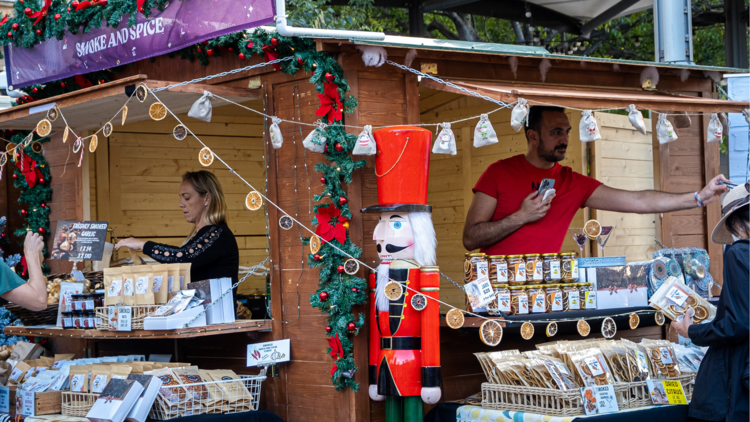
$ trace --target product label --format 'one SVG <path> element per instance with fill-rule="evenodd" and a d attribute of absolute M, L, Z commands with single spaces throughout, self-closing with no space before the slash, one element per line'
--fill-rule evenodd
<path fill-rule="evenodd" d="M 35 416 L 35 407 L 34 392 L 30 391 L 17 390 L 16 407 L 16 413 L 26 416 Z"/>
<path fill-rule="evenodd" d="M 71 376 L 70 383 L 70 388 L 71 392 L 83 392 L 85 388 L 85 384 L 87 380 L 87 374 L 75 374 Z"/>
<path fill-rule="evenodd" d="M 9 400 L 9 388 L 7 387 L 0 386 L 0 413 L 10 413 Z"/>
<path fill-rule="evenodd" d="M 163 280 L 163 276 L 154 276 L 153 281 L 153 292 L 156 293 L 160 292 L 161 287 Z"/>
<path fill-rule="evenodd" d="M 581 392 L 583 400 L 583 406 L 587 415 L 611 413 L 619 411 L 619 408 L 613 385 L 601 385 L 597 386 L 585 387 L 581 388 Z"/>
<path fill-rule="evenodd" d="M 124 280 L 123 285 L 123 289 L 125 297 L 126 296 L 132 296 L 134 292 L 134 280 L 130 278 Z"/>
<path fill-rule="evenodd" d="M 687 292 L 677 285 L 674 285 L 666 294 L 667 299 L 668 299 L 674 303 L 679 306 L 683 306 L 689 296 Z"/>
<path fill-rule="evenodd" d="M 573 259 L 571 263 L 571 275 L 574 279 L 578 279 L 579 277 L 579 272 L 578 268 L 577 259 Z"/>
<path fill-rule="evenodd" d="M 519 314 L 527 314 L 529 313 L 528 304 L 528 297 L 525 295 L 521 295 L 518 300 L 519 308 Z"/>
<path fill-rule="evenodd" d="M 561 261 L 554 260 L 550 262 L 550 273 L 551 277 L 553 280 L 557 280 L 561 279 L 560 262 Z"/>
<path fill-rule="evenodd" d="M 533 308 L 533 312 L 536 313 L 541 313 L 545 312 L 546 309 L 545 304 L 545 295 L 543 294 L 536 294 L 534 298 Z"/>
<path fill-rule="evenodd" d="M 77 300 L 72 302 L 72 309 L 75 311 L 79 311 L 83 310 L 83 301 L 79 301 Z"/>
<path fill-rule="evenodd" d="M 83 302 L 84 306 L 84 310 L 87 310 L 92 311 L 95 309 L 94 300 L 87 300 Z"/>
<path fill-rule="evenodd" d="M 72 318 L 68 317 L 67 317 L 63 319 L 63 327 L 65 328 L 69 328 L 73 327 L 73 322 Z"/>
<path fill-rule="evenodd" d="M 664 364 L 674 364 L 671 354 L 667 348 L 665 347 L 661 347 L 660 346 L 659 351 L 661 358 L 661 362 Z"/>
<path fill-rule="evenodd" d="M 11 379 L 17 382 L 18 382 L 20 377 L 23 373 L 20 369 L 16 368 L 14 368 L 9 377 Z"/>
<path fill-rule="evenodd" d="M 519 263 L 521 264 L 517 264 L 516 269 L 515 276 L 515 280 L 520 281 L 525 281 L 526 279 L 526 275 L 525 266 L 523 262 Z"/>
<path fill-rule="evenodd" d="M 597 357 L 589 357 L 584 359 L 584 362 L 587 366 L 591 372 L 592 376 L 595 377 L 599 376 L 605 373 L 602 364 Z"/>
<path fill-rule="evenodd" d="M 174 277 L 172 276 L 168 276 L 168 290 L 169 292 L 173 291 L 173 287 Z"/>
<path fill-rule="evenodd" d="M 662 383 L 665 389 L 665 390 L 669 404 L 678 405 L 688 405 L 685 395 L 684 391 L 680 382 L 678 381 L 673 381 L 663 380 Z"/>
<path fill-rule="evenodd" d="M 641 370 L 641 372 L 646 372 L 649 366 L 647 359 L 645 355 L 645 354 L 638 350 L 634 350 L 635 355 L 639 366 Z"/>
<path fill-rule="evenodd" d="M 180 276 L 180 290 L 186 289 L 186 287 L 184 283 L 184 276 Z"/>
<path fill-rule="evenodd" d="M 563 309 L 562 292 L 555 292 L 551 306 L 551 310 L 554 311 L 562 311 Z"/>
<path fill-rule="evenodd" d="M 490 303 L 495 299 L 494 291 L 488 277 L 486 276 L 481 276 L 476 280 L 479 291 L 479 297 L 480 307 Z"/>
<path fill-rule="evenodd" d="M 534 266 L 533 279 L 534 280 L 536 281 L 543 280 L 543 272 L 542 263 L 540 262 L 534 262 Z"/>
<path fill-rule="evenodd" d="M 94 393 L 102 393 L 103 390 L 107 383 L 107 376 L 105 375 L 98 375 L 92 379 L 91 384 L 91 392 Z"/>
<path fill-rule="evenodd" d="M 503 263 L 499 264 L 495 264 L 496 268 L 497 277 L 497 281 L 500 283 L 507 282 L 508 280 L 508 268 L 507 263 Z"/>
<path fill-rule="evenodd" d="M 594 291 L 586 291 L 585 294 L 585 309 L 596 309 L 596 292 Z"/>
<path fill-rule="evenodd" d="M 506 313 L 511 311 L 511 305 L 510 307 L 511 300 L 510 293 L 498 293 L 497 296 L 498 309 L 503 312 L 507 312 Z"/>
<path fill-rule="evenodd" d="M 146 294 L 149 284 L 148 276 L 144 276 L 146 277 L 140 277 L 136 280 L 135 289 L 136 294 Z"/>
<path fill-rule="evenodd" d="M 578 291 L 574 291 L 569 293 L 568 298 L 568 306 L 569 310 L 579 310 L 580 308 L 579 293 Z"/>
<path fill-rule="evenodd" d="M 110 297 L 114 297 L 123 295 L 122 294 L 122 280 L 112 280 L 109 288 L 106 294 Z"/>
<path fill-rule="evenodd" d="M 480 278 L 485 277 L 489 277 L 488 270 L 488 263 L 486 262 L 478 262 L 476 265 L 477 273 L 477 277 Z"/>

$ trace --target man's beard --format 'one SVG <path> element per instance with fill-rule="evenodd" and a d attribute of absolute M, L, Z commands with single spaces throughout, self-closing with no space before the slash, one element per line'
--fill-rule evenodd
<path fill-rule="evenodd" d="M 537 148 L 537 155 L 541 158 L 549 162 L 558 162 L 564 160 L 565 154 L 566 149 L 558 149 L 546 150 L 542 142 L 540 142 Z"/>

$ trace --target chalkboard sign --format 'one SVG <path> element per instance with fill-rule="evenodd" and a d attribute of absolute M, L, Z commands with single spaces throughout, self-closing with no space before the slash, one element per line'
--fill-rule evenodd
<path fill-rule="evenodd" d="M 53 242 L 53 248 L 51 254 L 50 259 L 77 261 L 89 260 L 92 261 L 98 261 L 102 259 L 108 227 L 108 222 L 104 221 L 58 221 L 57 230 Z"/>

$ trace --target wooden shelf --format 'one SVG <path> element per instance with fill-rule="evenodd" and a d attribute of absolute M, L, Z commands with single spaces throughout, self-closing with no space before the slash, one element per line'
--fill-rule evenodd
<path fill-rule="evenodd" d="M 8 326 L 4 327 L 4 334 L 9 335 L 49 337 L 57 337 L 99 339 L 170 339 L 191 338 L 243 332 L 262 331 L 271 331 L 271 320 L 239 320 L 231 324 L 221 324 L 176 330 L 156 330 L 152 331 L 138 330 L 129 332 L 117 331 L 89 330 L 65 329 L 54 327 L 44 327 Z"/>

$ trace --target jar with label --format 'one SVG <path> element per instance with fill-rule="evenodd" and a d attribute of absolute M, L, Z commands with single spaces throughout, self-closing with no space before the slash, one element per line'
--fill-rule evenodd
<path fill-rule="evenodd" d="M 597 309 L 597 293 L 592 283 L 581 283 L 585 292 L 581 297 L 582 309 L 588 310 Z"/>
<path fill-rule="evenodd" d="M 561 253 L 561 277 L 562 281 L 567 282 L 574 282 L 578 280 L 579 276 L 578 265 L 575 252 L 570 252 L 566 253 Z"/>
<path fill-rule="evenodd" d="M 557 253 L 547 253 L 542 255 L 543 263 L 543 278 L 545 283 L 559 282 L 561 278 L 560 263 L 560 259 Z"/>
<path fill-rule="evenodd" d="M 580 310 L 580 306 L 579 291 L 578 287 L 576 283 L 571 283 L 567 284 L 563 284 L 561 289 L 563 294 L 563 303 L 564 311 L 576 311 Z"/>
<path fill-rule="evenodd" d="M 545 290 L 543 286 L 539 285 L 532 285 L 527 287 L 527 291 L 529 303 L 530 313 L 534 314 L 546 312 L 546 301 Z"/>
<path fill-rule="evenodd" d="M 564 312 L 564 299 L 562 291 L 559 284 L 550 284 L 546 285 L 545 292 L 546 308 L 547 312 Z"/>
<path fill-rule="evenodd" d="M 508 284 L 512 286 L 516 285 L 517 286 L 526 284 L 526 265 L 522 255 L 507 255 L 508 271 Z"/>
<path fill-rule="evenodd" d="M 73 324 L 73 313 L 71 312 L 62 312 L 61 315 L 62 328 L 67 329 L 76 327 Z"/>
<path fill-rule="evenodd" d="M 489 275 L 491 283 L 495 283 L 499 284 L 508 283 L 508 264 L 505 255 L 494 255 L 488 256 L 489 270 Z"/>
<path fill-rule="evenodd" d="M 509 315 L 523 315 L 529 313 L 529 303 L 527 294 L 525 286 L 510 286 L 511 308 Z"/>
<path fill-rule="evenodd" d="M 95 319 L 93 312 L 87 311 L 85 311 L 81 313 L 81 328 L 84 329 L 92 329 L 96 328 L 94 324 L 94 317 Z"/>
<path fill-rule="evenodd" d="M 496 307 L 497 311 L 502 312 L 508 314 L 511 312 L 511 296 L 508 284 L 493 284 L 494 290 L 496 297 Z"/>
<path fill-rule="evenodd" d="M 483 276 L 488 277 L 489 279 L 488 264 L 485 253 L 470 253 L 466 260 L 464 265 L 465 273 L 465 283 L 469 283 L 474 281 Z"/>
<path fill-rule="evenodd" d="M 83 312 L 81 311 L 76 311 L 72 313 L 72 318 L 73 328 L 78 329 L 82 329 L 83 327 Z"/>
<path fill-rule="evenodd" d="M 71 294 L 70 297 L 70 302 L 71 306 L 69 309 L 74 312 L 83 310 L 83 300 L 82 296 L 86 296 L 82 294 Z"/>
<path fill-rule="evenodd" d="M 84 294 L 80 296 L 81 304 L 81 311 L 93 311 L 96 305 L 95 306 L 94 294 Z"/>
<path fill-rule="evenodd" d="M 465 253 L 464 274 L 464 283 L 468 283 L 469 276 L 470 272 L 470 265 L 471 267 L 469 256 L 469 252 Z"/>
<path fill-rule="evenodd" d="M 538 284 L 543 282 L 543 261 L 540 254 L 525 254 L 526 270 L 526 278 L 527 284 Z"/>

